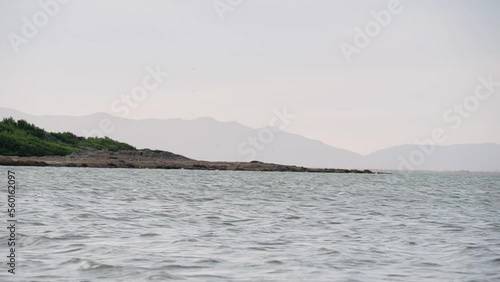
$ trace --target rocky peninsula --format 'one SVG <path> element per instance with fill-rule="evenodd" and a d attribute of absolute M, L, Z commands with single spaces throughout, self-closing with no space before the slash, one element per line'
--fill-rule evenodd
<path fill-rule="evenodd" d="M 142 150 L 123 150 L 119 151 L 99 150 L 86 150 L 75 152 L 66 156 L 34 156 L 26 157 L 0 156 L 0 165 L 5 166 L 37 166 L 99 168 L 132 168 L 155 169 L 172 169 L 205 170 L 253 171 L 276 172 L 303 172 L 326 173 L 374 173 L 369 170 L 365 170 L 314 168 L 308 168 L 296 166 L 266 163 L 256 161 L 250 162 L 214 162 L 194 160 L 180 155 L 164 151 L 144 149 Z"/>

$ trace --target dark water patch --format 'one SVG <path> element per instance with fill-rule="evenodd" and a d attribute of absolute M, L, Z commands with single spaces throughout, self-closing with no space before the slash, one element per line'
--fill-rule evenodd
<path fill-rule="evenodd" d="M 490 261 L 494 263 L 500 264 L 500 257 L 496 258 L 492 260 Z"/>

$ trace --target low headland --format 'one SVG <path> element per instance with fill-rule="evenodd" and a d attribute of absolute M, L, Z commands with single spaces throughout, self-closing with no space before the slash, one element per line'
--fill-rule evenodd
<path fill-rule="evenodd" d="M 320 168 L 313 168 L 267 163 L 257 161 L 247 162 L 216 162 L 195 160 L 166 151 L 143 149 L 137 149 L 130 145 L 107 138 L 89 137 L 90 138 L 79 137 L 69 132 L 61 133 L 50 133 L 38 127 L 23 120 L 16 121 L 12 117 L 0 121 L 0 166 L 43 166 L 66 167 L 117 168 L 179 169 L 198 170 L 261 171 L 335 173 L 375 173 L 369 170 Z"/>

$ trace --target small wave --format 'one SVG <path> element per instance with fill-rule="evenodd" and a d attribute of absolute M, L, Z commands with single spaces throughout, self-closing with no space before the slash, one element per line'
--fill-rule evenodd
<path fill-rule="evenodd" d="M 440 267 L 441 265 L 441 264 L 430 262 L 424 262 L 419 265 L 430 267 Z"/>
<path fill-rule="evenodd" d="M 145 234 L 141 234 L 140 237 L 151 237 L 160 236 L 160 234 L 154 233 L 143 233 Z"/>
<path fill-rule="evenodd" d="M 76 252 L 84 250 L 84 248 L 80 247 L 79 248 L 75 248 L 66 250 L 64 250 L 57 252 L 53 252 L 56 254 L 62 254 Z"/>
<path fill-rule="evenodd" d="M 66 261 L 61 264 L 64 265 L 76 265 L 78 266 L 78 270 L 83 271 L 89 271 L 102 270 L 107 269 L 120 268 L 120 267 L 107 264 L 101 263 L 96 262 L 89 259 L 73 258 L 71 259 Z"/>
<path fill-rule="evenodd" d="M 221 218 L 217 216 L 206 216 L 205 219 L 209 219 L 220 220 Z"/>
<path fill-rule="evenodd" d="M 205 259 L 201 259 L 197 261 L 196 262 L 196 263 L 205 264 L 216 264 L 221 262 L 222 261 L 215 259 L 211 258 L 207 258 Z"/>
<path fill-rule="evenodd" d="M 162 268 L 169 269 L 200 269 L 207 268 L 206 266 L 190 265 L 170 264 L 172 265 L 167 265 Z"/>
<path fill-rule="evenodd" d="M 21 233 L 17 233 L 17 245 L 20 247 L 27 247 L 40 245 L 47 244 L 50 240 L 50 238 L 45 236 L 31 236 L 25 235 Z"/>
<path fill-rule="evenodd" d="M 194 238 L 183 238 L 185 239 L 181 239 L 173 241 L 172 244 L 182 243 L 187 242 L 191 243 L 196 242 L 198 242 L 198 240 Z"/>
<path fill-rule="evenodd" d="M 192 275 L 188 276 L 189 278 L 204 279 L 229 279 L 229 277 L 228 277 L 217 275 L 200 274 L 198 275 Z"/>
<path fill-rule="evenodd" d="M 161 281 L 178 280 L 186 280 L 183 277 L 169 274 L 165 273 L 161 274 L 156 274 L 148 277 L 147 280 L 152 281 Z"/>
<path fill-rule="evenodd" d="M 269 260 L 271 261 L 266 261 L 266 263 L 271 264 L 283 264 L 283 262 L 279 260 Z"/>

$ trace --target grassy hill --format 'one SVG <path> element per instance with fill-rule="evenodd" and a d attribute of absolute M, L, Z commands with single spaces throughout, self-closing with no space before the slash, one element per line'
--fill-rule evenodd
<path fill-rule="evenodd" d="M 83 149 L 92 149 L 116 151 L 121 150 L 136 150 L 133 146 L 113 140 L 107 137 L 103 138 L 91 137 L 89 138 L 79 137 L 69 132 L 59 133 L 50 133 L 24 120 L 17 121 L 12 118 L 5 118 L 0 123 L 0 155 L 7 156 L 64 156 Z"/>

